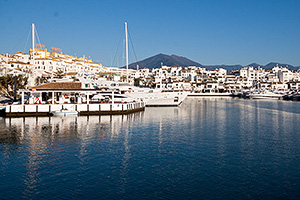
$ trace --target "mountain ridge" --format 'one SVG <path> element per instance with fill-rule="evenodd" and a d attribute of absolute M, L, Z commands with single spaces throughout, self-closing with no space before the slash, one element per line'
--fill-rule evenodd
<path fill-rule="evenodd" d="M 220 65 L 204 65 L 194 61 L 182 56 L 178 56 L 174 54 L 170 55 L 169 55 L 161 53 L 158 54 L 140 61 L 135 62 L 130 64 L 129 67 L 131 69 L 137 69 L 137 65 L 138 65 L 140 69 L 145 68 L 151 69 L 156 68 L 160 68 L 162 65 L 167 66 L 187 67 L 189 66 L 204 67 L 208 70 L 213 70 L 219 68 L 223 68 L 227 70 L 227 71 L 231 71 L 239 69 L 243 67 L 250 66 L 257 68 L 259 66 L 264 69 L 270 69 L 277 65 L 285 67 L 286 66 L 291 70 L 296 70 L 300 69 L 300 66 L 295 66 L 288 64 L 284 64 L 276 62 L 271 62 L 265 65 L 261 65 L 257 63 L 254 62 L 248 65 L 243 66 L 243 65 L 238 64 L 234 65 L 228 65 L 224 64 Z M 127 67 L 122 67 L 125 68 Z"/>

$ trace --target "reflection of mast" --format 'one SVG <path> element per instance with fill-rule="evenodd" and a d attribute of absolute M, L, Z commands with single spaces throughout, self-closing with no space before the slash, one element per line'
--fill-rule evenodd
<path fill-rule="evenodd" d="M 158 136 L 159 140 L 159 144 L 161 145 L 162 143 L 162 120 L 160 120 L 159 125 L 159 138 Z"/>
<path fill-rule="evenodd" d="M 122 162 L 122 170 L 121 174 L 122 180 L 122 189 L 125 190 L 126 181 L 128 177 L 128 170 L 130 155 L 129 137 L 129 126 L 128 126 L 125 131 L 124 142 L 124 156 Z"/>

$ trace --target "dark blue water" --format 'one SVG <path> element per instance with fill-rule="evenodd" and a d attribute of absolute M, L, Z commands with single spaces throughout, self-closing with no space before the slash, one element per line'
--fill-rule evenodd
<path fill-rule="evenodd" d="M 300 102 L 229 99 L 207 99 L 193 98 L 186 100 L 179 108 L 148 108 L 143 112 L 121 116 L 105 116 L 56 118 L 52 117 L 0 119 L 0 199 L 300 199 Z"/>

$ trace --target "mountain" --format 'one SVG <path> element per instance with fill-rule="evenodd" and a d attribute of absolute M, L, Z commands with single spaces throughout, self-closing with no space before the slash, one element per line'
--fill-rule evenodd
<path fill-rule="evenodd" d="M 221 68 L 225 69 L 230 72 L 231 71 L 239 69 L 243 67 L 242 65 L 226 65 L 222 64 L 224 65 L 214 65 L 202 66 L 204 67 L 208 70 L 213 70 Z"/>
<path fill-rule="evenodd" d="M 259 68 L 257 67 L 262 66 L 262 65 L 256 63 L 252 63 L 246 66 L 251 66 L 255 68 Z"/>
<path fill-rule="evenodd" d="M 253 63 L 246 66 L 253 66 L 254 68 L 258 68 L 258 66 L 259 66 L 264 69 L 272 69 L 273 67 L 278 65 L 279 66 L 286 67 L 291 70 L 296 70 L 300 69 L 299 65 L 298 67 L 296 67 L 288 64 L 284 64 L 276 62 L 271 62 L 265 65 L 260 65 L 256 63 Z"/>
<path fill-rule="evenodd" d="M 258 65 L 259 66 L 264 69 L 270 69 L 277 65 L 279 66 L 286 67 L 286 66 L 291 70 L 296 70 L 300 69 L 300 66 L 296 67 L 293 66 L 288 64 L 283 64 L 275 62 L 271 62 L 266 65 L 261 65 L 257 63 L 252 63 L 248 65 L 244 66 L 238 64 L 236 65 L 203 65 L 194 61 L 191 60 L 185 57 L 174 55 L 168 55 L 160 53 L 156 55 L 134 63 L 129 64 L 129 68 L 134 69 L 136 69 L 138 64 L 140 69 L 145 68 L 153 69 L 154 68 L 159 68 L 163 65 L 168 66 L 187 67 L 189 66 L 204 67 L 208 70 L 214 70 L 219 68 L 223 68 L 230 72 L 231 71 L 235 70 L 240 69 L 243 67 L 249 66 L 253 66 L 254 68 L 258 68 Z M 125 68 L 127 67 L 122 67 Z"/>
<path fill-rule="evenodd" d="M 136 69 L 138 64 L 139 66 L 139 68 L 147 68 L 151 69 L 155 68 L 159 68 L 163 65 L 162 64 L 166 66 L 183 66 L 181 67 L 193 66 L 202 67 L 202 65 L 185 57 L 183 57 L 175 55 L 166 55 L 161 53 L 157 55 L 156 55 L 138 62 L 133 63 L 128 66 L 129 68 Z"/>
<path fill-rule="evenodd" d="M 286 67 L 286 65 L 288 69 L 293 70 L 297 70 L 298 68 L 288 64 L 284 64 L 272 62 L 270 63 L 269 63 L 263 67 L 266 69 L 270 69 L 277 65 L 279 66 Z"/>

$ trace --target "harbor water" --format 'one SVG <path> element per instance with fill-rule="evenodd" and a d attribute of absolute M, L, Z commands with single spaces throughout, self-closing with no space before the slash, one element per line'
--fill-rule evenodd
<path fill-rule="evenodd" d="M 126 115 L 102 116 L 37 117 L 0 118 L 0 199 L 223 199 L 300 199 L 300 103 L 276 100 L 248 100 L 232 98 L 188 98 L 178 107 L 149 107 L 143 111 Z"/>

